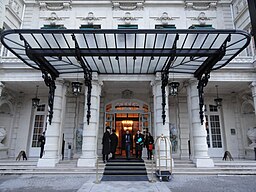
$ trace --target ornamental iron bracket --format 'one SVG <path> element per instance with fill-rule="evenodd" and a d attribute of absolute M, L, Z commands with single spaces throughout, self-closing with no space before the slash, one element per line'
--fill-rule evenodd
<path fill-rule="evenodd" d="M 165 120 L 166 116 L 165 111 L 166 101 L 166 97 L 165 88 L 168 84 L 168 72 L 163 72 L 161 77 L 162 83 L 161 89 L 162 91 L 162 113 L 163 125 L 165 125 Z"/>
<path fill-rule="evenodd" d="M 166 113 L 165 115 L 166 98 L 166 93 L 165 89 L 168 84 L 168 73 L 170 68 L 172 67 L 173 61 L 175 57 L 175 53 L 177 44 L 177 40 L 179 39 L 179 35 L 177 33 L 172 47 L 172 50 L 174 50 L 174 53 L 171 55 L 169 60 L 165 67 L 164 71 L 162 72 L 161 81 L 162 79 L 162 84 L 161 88 L 162 92 L 162 113 L 163 125 L 165 125 Z"/>
<path fill-rule="evenodd" d="M 210 77 L 210 73 L 206 73 L 203 75 L 199 78 L 198 77 L 198 81 L 199 79 L 197 89 L 198 89 L 199 99 L 199 113 L 200 117 L 201 125 L 203 125 L 204 119 L 204 113 L 203 109 L 204 105 L 204 96 L 203 98 L 204 92 L 203 90 L 204 88 L 207 84 Z"/>
<path fill-rule="evenodd" d="M 228 35 L 224 42 L 220 48 L 220 49 L 216 51 L 215 55 L 207 58 L 199 68 L 195 71 L 194 76 L 199 80 L 197 88 L 198 89 L 199 99 L 199 113 L 200 117 L 201 125 L 203 125 L 204 119 L 204 113 L 203 109 L 204 105 L 204 97 L 203 99 L 204 92 L 203 90 L 204 88 L 207 84 L 210 77 L 210 72 L 212 69 L 215 63 L 216 63 L 222 59 L 225 55 L 227 44 L 227 42 L 229 42 L 232 36 Z"/>
<path fill-rule="evenodd" d="M 47 86 L 49 87 L 48 104 L 48 114 L 49 112 L 48 119 L 50 126 L 52 121 L 53 115 L 53 108 L 55 92 L 56 87 L 55 83 L 56 77 L 52 75 L 47 71 L 41 68 L 43 74 L 42 75 L 43 78 L 46 85 Z"/>
<path fill-rule="evenodd" d="M 56 88 L 55 83 L 56 77 L 60 76 L 59 75 L 59 72 L 53 68 L 50 64 L 43 56 L 39 57 L 40 56 L 36 56 L 32 53 L 32 49 L 29 44 L 22 35 L 20 35 L 20 39 L 24 41 L 26 54 L 27 54 L 29 58 L 35 62 L 39 67 L 42 73 L 42 78 L 43 78 L 46 85 L 47 86 L 49 87 L 48 104 L 48 119 L 50 126 L 52 121 L 53 115 L 53 109 L 55 90 Z"/>
<path fill-rule="evenodd" d="M 74 34 L 72 34 L 72 38 L 75 43 L 75 46 L 76 58 L 78 62 L 81 66 L 83 70 L 84 74 L 84 76 L 85 82 L 84 80 L 85 86 L 89 87 L 88 88 L 87 93 L 87 124 L 89 125 L 90 120 L 91 116 L 91 110 L 90 112 L 91 104 L 91 99 L 92 81 L 92 73 L 88 68 L 85 63 L 81 55 L 80 49 L 78 43 Z"/>

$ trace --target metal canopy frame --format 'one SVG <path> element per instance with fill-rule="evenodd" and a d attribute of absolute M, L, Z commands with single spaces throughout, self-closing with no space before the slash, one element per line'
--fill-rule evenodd
<path fill-rule="evenodd" d="M 115 75 L 116 74 L 154 74 L 161 71 L 162 77 L 162 112 L 163 124 L 165 124 L 165 107 L 166 103 L 165 98 L 165 88 L 168 84 L 168 73 L 175 73 L 193 74 L 198 80 L 198 86 L 200 113 L 201 124 L 203 124 L 203 107 L 204 103 L 203 94 L 203 88 L 207 85 L 211 71 L 219 69 L 227 64 L 244 49 L 246 48 L 250 41 L 250 36 L 247 32 L 238 30 L 192 29 L 180 30 L 173 29 L 169 30 L 163 29 L 95 29 L 90 30 L 72 29 L 19 29 L 3 31 L 1 35 L 1 43 L 26 64 L 31 67 L 42 71 L 45 83 L 49 88 L 49 119 L 50 125 L 53 114 L 53 104 L 56 78 L 62 74 L 71 73 L 84 73 L 85 85 L 88 86 L 87 103 L 88 108 L 87 115 L 87 122 L 89 125 L 90 115 L 92 80 L 92 73 Z"/>

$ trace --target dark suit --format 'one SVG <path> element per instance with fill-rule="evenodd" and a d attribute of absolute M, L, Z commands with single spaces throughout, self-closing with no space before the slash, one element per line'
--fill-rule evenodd
<path fill-rule="evenodd" d="M 45 140 L 45 136 L 43 135 L 42 134 L 39 138 L 40 146 L 41 147 L 40 154 L 40 158 L 42 158 L 44 151 Z"/>
<path fill-rule="evenodd" d="M 132 138 L 131 134 L 125 134 L 123 138 L 123 142 L 125 146 L 126 156 L 127 159 L 130 159 L 130 152 L 132 140 Z"/>

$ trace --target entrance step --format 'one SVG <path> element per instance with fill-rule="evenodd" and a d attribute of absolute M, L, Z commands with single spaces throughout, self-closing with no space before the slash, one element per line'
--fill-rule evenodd
<path fill-rule="evenodd" d="M 124 159 L 116 159 L 112 160 L 109 160 L 106 165 L 103 174 L 102 181 L 148 181 L 147 172 L 145 164 L 143 160 L 132 159 L 128 160 Z"/>

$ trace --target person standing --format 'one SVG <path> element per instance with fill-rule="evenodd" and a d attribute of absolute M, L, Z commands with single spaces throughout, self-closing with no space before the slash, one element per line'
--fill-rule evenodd
<path fill-rule="evenodd" d="M 115 159 L 116 147 L 117 149 L 118 141 L 118 137 L 117 137 L 115 129 L 112 129 L 112 132 L 110 136 L 110 151 L 112 155 L 112 159 Z"/>
<path fill-rule="evenodd" d="M 40 149 L 41 147 L 40 152 L 40 158 L 44 157 L 43 156 L 44 151 L 45 139 L 45 132 L 43 132 L 41 136 L 39 137 Z"/>
<path fill-rule="evenodd" d="M 126 155 L 126 159 L 130 160 L 128 159 L 130 159 L 130 155 L 131 143 L 131 137 L 132 139 L 130 132 L 129 134 L 129 130 L 126 130 L 126 134 L 124 136 L 124 140 Z"/>
<path fill-rule="evenodd" d="M 142 153 L 144 142 L 144 136 L 145 135 L 141 134 L 140 130 L 138 130 L 134 138 L 135 144 L 136 144 L 135 148 L 136 154 L 136 158 L 142 159 Z"/>
<path fill-rule="evenodd" d="M 108 162 L 108 156 L 110 153 L 110 132 L 111 128 L 108 126 L 107 125 L 106 130 L 103 136 L 102 141 L 103 149 L 102 147 L 103 161 L 105 164 L 107 160 Z"/>
<path fill-rule="evenodd" d="M 145 145 L 147 149 L 147 157 L 148 155 L 147 159 L 150 160 L 152 159 L 152 154 L 154 142 L 154 138 L 151 136 L 150 132 L 146 132 L 145 143 Z"/>

